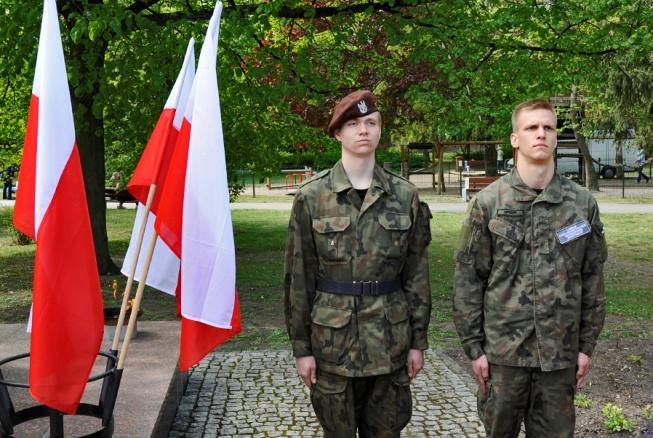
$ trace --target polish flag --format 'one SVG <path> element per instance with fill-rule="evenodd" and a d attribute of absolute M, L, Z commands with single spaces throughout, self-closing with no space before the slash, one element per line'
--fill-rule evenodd
<path fill-rule="evenodd" d="M 29 375 L 30 391 L 34 399 L 60 412 L 74 414 L 84 391 L 90 372 L 100 348 L 103 332 L 103 306 L 81 165 L 75 137 L 73 117 L 55 0 L 45 0 L 37 59 L 19 179 L 19 187 L 14 214 L 14 224 L 16 228 L 36 241 L 34 273 L 30 366 Z"/>
<path fill-rule="evenodd" d="M 172 158 L 157 217 L 155 227 L 160 236 L 181 259 L 181 279 L 180 283 L 182 323 L 180 349 L 180 369 L 186 370 L 194 365 L 217 346 L 241 331 L 240 315 L 235 285 L 235 252 L 230 211 L 224 146 L 216 71 L 216 60 L 220 19 L 222 4 L 217 2 L 200 54 L 197 72 L 186 109 L 178 141 Z"/>
<path fill-rule="evenodd" d="M 140 226 L 145 218 L 145 208 L 151 184 L 156 184 L 156 191 L 147 221 L 143 242 L 149 242 L 154 231 L 154 225 L 167 173 L 183 119 L 183 115 L 195 74 L 194 38 L 190 38 L 182 67 L 158 121 L 127 187 L 128 190 L 139 202 L 129 247 L 121 271 L 124 275 L 129 276 L 133 261 L 137 254 L 137 243 Z M 178 280 L 180 260 L 169 247 L 159 239 L 156 243 L 146 281 L 148 285 L 164 292 L 174 295 Z M 147 248 L 143 245 L 138 256 L 134 279 L 139 282 Z"/>

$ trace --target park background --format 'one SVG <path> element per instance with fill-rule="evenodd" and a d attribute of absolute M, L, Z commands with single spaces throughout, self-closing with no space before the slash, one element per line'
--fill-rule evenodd
<path fill-rule="evenodd" d="M 264 192 L 264 178 L 281 181 L 284 169 L 329 168 L 339 156 L 339 145 L 324 132 L 336 99 L 355 89 L 368 88 L 378 97 L 384 125 L 378 161 L 400 169 L 401 147 L 413 143 L 502 140 L 506 160 L 511 154 L 508 142 L 511 108 L 521 100 L 537 97 L 556 100 L 565 131 L 582 147 L 583 140 L 598 134 L 612 137 L 617 147 L 629 140 L 653 154 L 653 2 L 649 1 L 407 1 L 232 1 L 225 4 L 217 61 L 228 169 L 234 198 L 240 202 L 291 202 L 284 190 Z M 82 0 L 60 3 L 60 20 L 77 132 L 105 301 L 112 304 L 115 280 L 120 292 L 125 280 L 115 274 L 126 250 L 134 211 L 106 210 L 105 189 L 114 170 L 129 178 L 175 79 L 189 36 L 202 36 L 213 6 L 206 1 L 142 0 L 105 2 Z M 605 214 L 610 256 L 606 272 L 609 319 L 602 336 L 605 371 L 594 378 L 608 383 L 590 414 L 602 429 L 601 406 L 609 401 L 622 405 L 636 424 L 646 422 L 645 406 L 652 403 L 653 248 L 649 214 Z M 239 285 L 245 332 L 224 349 L 284 348 L 288 345 L 281 317 L 281 275 L 287 211 L 242 211 L 234 212 Z M 0 17 L 0 167 L 19 164 L 34 67 L 41 10 L 41 3 L 1 0 Z M 31 270 L 34 248 L 11 228 L 11 208 L 0 208 L 0 322 L 23 322 L 31 299 Z M 456 357 L 457 344 L 451 324 L 450 301 L 453 268 L 452 253 L 462 213 L 437 213 L 433 219 L 434 241 L 430 248 L 434 306 L 431 342 Z M 491 173 L 496 155 L 494 147 L 465 147 L 445 153 L 446 167 L 456 173 L 455 156 L 487 161 Z M 146 319 L 174 319 L 173 302 L 164 295 L 148 290 L 144 305 Z M 444 196 L 435 195 L 428 176 L 421 194 L 429 202 L 458 200 L 456 183 Z M 428 160 L 416 150 L 409 161 L 416 167 L 428 167 Z M 602 181 L 587 168 L 585 183 L 598 190 Z M 597 191 L 600 202 L 621 202 L 620 195 Z M 628 202 L 651 203 L 647 190 L 643 189 Z M 259 188 L 254 199 L 250 193 L 252 179 Z M 624 175 L 632 183 L 634 174 Z"/>

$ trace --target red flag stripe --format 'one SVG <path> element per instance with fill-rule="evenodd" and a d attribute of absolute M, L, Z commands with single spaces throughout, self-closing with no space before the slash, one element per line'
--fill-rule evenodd
<path fill-rule="evenodd" d="M 142 204 L 146 204 L 149 191 L 151 184 L 157 184 L 158 190 L 155 196 L 152 207 L 152 211 L 156 214 L 161 196 L 161 189 L 163 188 L 165 179 L 178 134 L 177 130 L 173 126 L 176 110 L 173 108 L 166 108 L 162 112 L 142 155 L 132 177 L 129 182 L 128 187 L 129 192 Z"/>
<path fill-rule="evenodd" d="M 185 371 L 195 365 L 216 347 L 236 335 L 242 331 L 239 308 L 239 302 L 237 294 L 236 295 L 232 319 L 231 323 L 232 329 L 227 329 L 219 328 L 185 318 L 182 318 L 181 330 L 180 353 L 180 360 L 179 362 L 180 370 Z"/>
<path fill-rule="evenodd" d="M 102 303 L 94 249 L 78 152 L 75 146 L 39 228 L 34 273 L 34 291 L 30 370 L 30 392 L 35 399 L 62 412 L 74 413 L 81 398 L 90 372 L 101 344 L 103 330 Z M 96 275 L 83 275 L 90 272 Z"/>
<path fill-rule="evenodd" d="M 155 225 L 155 229 L 161 238 L 173 251 L 181 259 L 182 212 L 183 206 L 189 144 L 190 140 L 191 125 L 185 117 L 184 119 L 177 140 L 177 144 L 171 158 L 171 163 L 175 164 L 170 166 L 167 174 L 166 181 L 163 191 L 162 196 L 165 202 L 160 204 Z"/>
<path fill-rule="evenodd" d="M 26 132 L 22 157 L 18 181 L 18 185 L 21 189 L 16 198 L 13 221 L 16 228 L 33 239 L 36 239 L 35 230 L 35 195 L 36 173 L 37 138 L 38 128 L 39 106 L 39 98 L 32 94 L 30 104 Z"/>

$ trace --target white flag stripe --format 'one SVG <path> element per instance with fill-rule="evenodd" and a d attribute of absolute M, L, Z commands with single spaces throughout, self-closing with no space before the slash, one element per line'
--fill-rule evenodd
<path fill-rule="evenodd" d="M 156 243 L 146 281 L 147 285 L 169 294 L 175 294 L 180 266 L 179 260 L 169 247 L 159 238 Z M 190 38 L 181 69 L 165 105 L 164 109 L 176 109 L 173 124 L 173 128 L 179 131 L 183 118 L 183 113 L 186 107 L 186 103 L 190 94 L 195 74 L 194 38 Z M 136 246 L 138 239 L 138 232 L 144 216 L 145 207 L 139 203 L 133 229 L 129 247 L 122 266 L 121 273 L 126 276 L 130 275 L 129 270 L 136 255 Z M 146 226 L 143 242 L 148 242 L 155 231 L 154 224 L 156 217 L 154 213 L 150 212 Z M 141 248 L 134 277 L 135 281 L 141 281 L 142 264 L 146 256 L 147 248 L 144 244 Z M 157 187 L 160 192 L 164 187 Z"/>
<path fill-rule="evenodd" d="M 186 318 L 221 328 L 230 328 L 234 309 L 236 269 L 232 225 L 230 212 L 223 136 L 216 71 L 216 60 L 219 26 L 222 4 L 218 2 L 207 32 L 200 55 L 198 68 L 191 94 L 192 103 L 190 142 L 187 165 L 182 226 L 182 296 L 181 301 L 182 315 Z"/>
<path fill-rule="evenodd" d="M 183 120 L 186 102 L 187 102 L 191 87 L 189 84 L 193 83 L 195 73 L 194 38 L 190 38 L 181 71 L 176 80 L 164 108 L 170 108 L 179 109 L 175 115 L 173 125 L 179 132 Z"/>
<path fill-rule="evenodd" d="M 179 259 L 161 239 L 157 239 L 151 263 L 146 282 L 147 285 L 166 293 L 175 295 L 180 264 Z M 121 273 L 126 276 L 130 274 L 129 269 L 132 265 L 136 250 L 133 243 L 137 242 L 139 227 L 144 218 L 145 212 L 145 206 L 139 203 L 137 208 L 137 212 L 131 237 L 130 245 L 125 256 Z M 154 231 L 154 223 L 157 217 L 150 212 L 146 226 L 143 242 L 149 242 Z M 134 280 L 141 282 L 140 276 L 145 257 L 145 247 L 143 247 L 137 263 Z"/>
<path fill-rule="evenodd" d="M 62 45 L 60 37 L 58 17 L 54 0 L 45 0 L 41 34 L 41 43 L 39 44 L 33 89 L 33 94 L 39 98 L 38 115 L 37 153 L 35 183 L 35 234 L 38 240 L 38 230 L 43 217 L 48 209 L 64 168 L 70 158 L 75 142 L 74 125 Z"/>

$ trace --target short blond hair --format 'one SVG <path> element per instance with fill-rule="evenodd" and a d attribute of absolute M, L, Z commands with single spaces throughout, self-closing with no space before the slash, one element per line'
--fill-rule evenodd
<path fill-rule="evenodd" d="M 512 131 L 513 133 L 517 132 L 517 119 L 521 112 L 539 109 L 544 109 L 549 111 L 553 113 L 557 121 L 557 115 L 555 109 L 551 103 L 546 100 L 540 99 L 534 99 L 532 100 L 524 101 L 515 107 L 512 113 Z"/>

